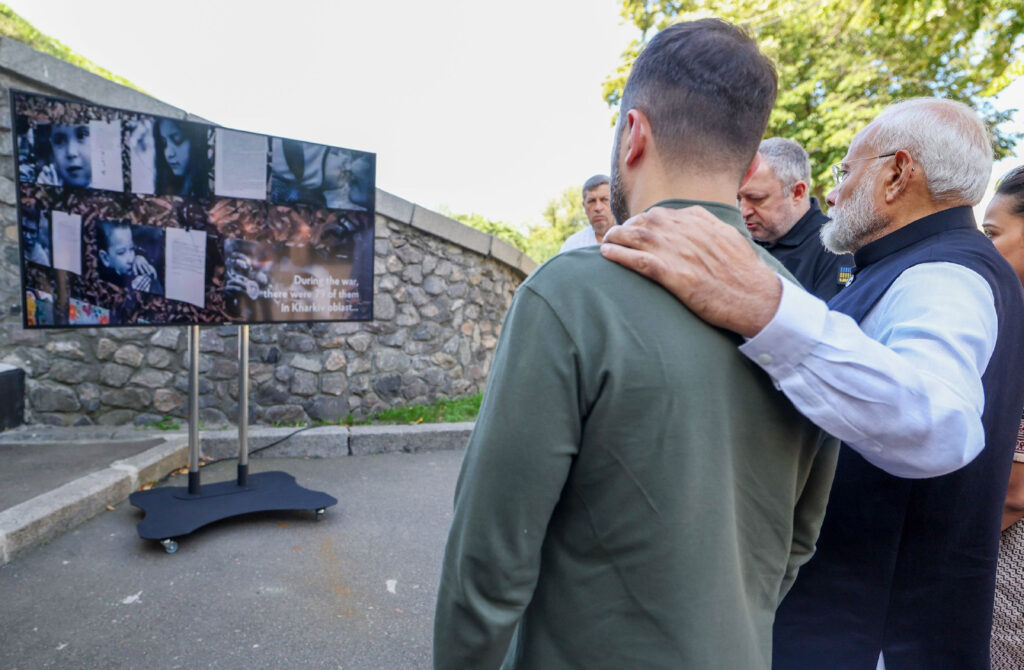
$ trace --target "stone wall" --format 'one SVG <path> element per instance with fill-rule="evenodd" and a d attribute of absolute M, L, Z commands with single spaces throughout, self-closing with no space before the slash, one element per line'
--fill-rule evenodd
<path fill-rule="evenodd" d="M 250 421 L 257 423 L 300 423 L 362 415 L 382 408 L 473 394 L 483 389 L 502 319 L 519 282 L 535 267 L 533 261 L 506 243 L 378 189 L 376 218 L 374 322 L 254 325 L 250 334 Z M 26 421 L 64 425 L 147 423 L 167 415 L 185 416 L 189 376 L 186 327 L 24 330 L 21 326 L 20 270 L 8 91 L 10 87 L 179 118 L 195 118 L 178 109 L 33 50 L 10 39 L 0 38 L 0 306 L 0 361 L 22 368 L 27 376 Z M 229 326 L 200 329 L 200 418 L 209 426 L 236 420 L 238 404 L 237 327 Z"/>

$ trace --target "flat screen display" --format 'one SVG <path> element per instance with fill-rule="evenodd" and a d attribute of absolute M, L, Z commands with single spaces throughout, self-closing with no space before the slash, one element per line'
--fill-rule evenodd
<path fill-rule="evenodd" d="M 166 325 L 243 324 L 372 320 L 375 189 L 375 154 L 11 90 L 24 327 L 31 328 Z"/>

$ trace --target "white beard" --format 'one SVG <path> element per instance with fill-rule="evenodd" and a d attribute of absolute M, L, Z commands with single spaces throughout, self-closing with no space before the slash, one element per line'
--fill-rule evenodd
<path fill-rule="evenodd" d="M 866 186 L 857 190 L 840 205 L 833 206 L 828 213 L 832 219 L 820 229 L 820 238 L 825 248 L 836 254 L 852 253 L 865 245 L 865 240 L 888 225 L 888 221 L 875 209 L 870 186 L 872 181 L 867 174 L 862 181 Z"/>

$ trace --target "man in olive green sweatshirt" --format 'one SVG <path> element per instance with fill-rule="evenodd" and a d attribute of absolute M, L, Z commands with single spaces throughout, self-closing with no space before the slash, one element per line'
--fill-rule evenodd
<path fill-rule="evenodd" d="M 774 611 L 814 549 L 839 446 L 800 415 L 759 368 L 738 351 L 739 336 L 706 325 L 658 285 L 601 257 L 598 246 L 561 254 L 534 272 L 520 288 L 504 323 L 487 390 L 457 485 L 454 516 L 444 560 L 435 621 L 434 664 L 438 669 L 537 668 L 618 668 L 769 669 Z M 674 25 L 658 33 L 637 60 L 624 91 L 613 156 L 612 201 L 620 222 L 653 206 L 684 207 L 698 204 L 747 235 L 736 201 L 739 185 L 756 167 L 755 155 L 776 95 L 775 69 L 745 34 L 727 23 L 712 19 Z M 757 253 L 784 273 L 769 255 L 751 242 Z"/>

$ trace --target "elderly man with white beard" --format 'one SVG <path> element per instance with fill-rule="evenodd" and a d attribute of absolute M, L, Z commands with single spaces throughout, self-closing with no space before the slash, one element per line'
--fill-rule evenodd
<path fill-rule="evenodd" d="M 827 197 L 832 221 L 821 229 L 822 242 L 833 252 L 854 252 L 857 270 L 851 284 L 826 304 L 779 276 L 756 259 L 743 237 L 699 208 L 649 211 L 607 233 L 602 254 L 659 282 L 705 321 L 745 336 L 740 350 L 762 368 L 803 414 L 844 442 L 817 550 L 776 613 L 773 668 L 781 670 L 953 668 L 987 670 L 994 576 L 1003 499 L 1024 395 L 1024 349 L 1017 346 L 1024 305 L 1018 279 L 976 228 L 971 208 L 981 199 L 989 178 L 992 157 L 988 132 L 976 113 L 958 102 L 924 97 L 887 108 L 854 138 L 843 161 L 833 168 L 837 185 Z"/>

